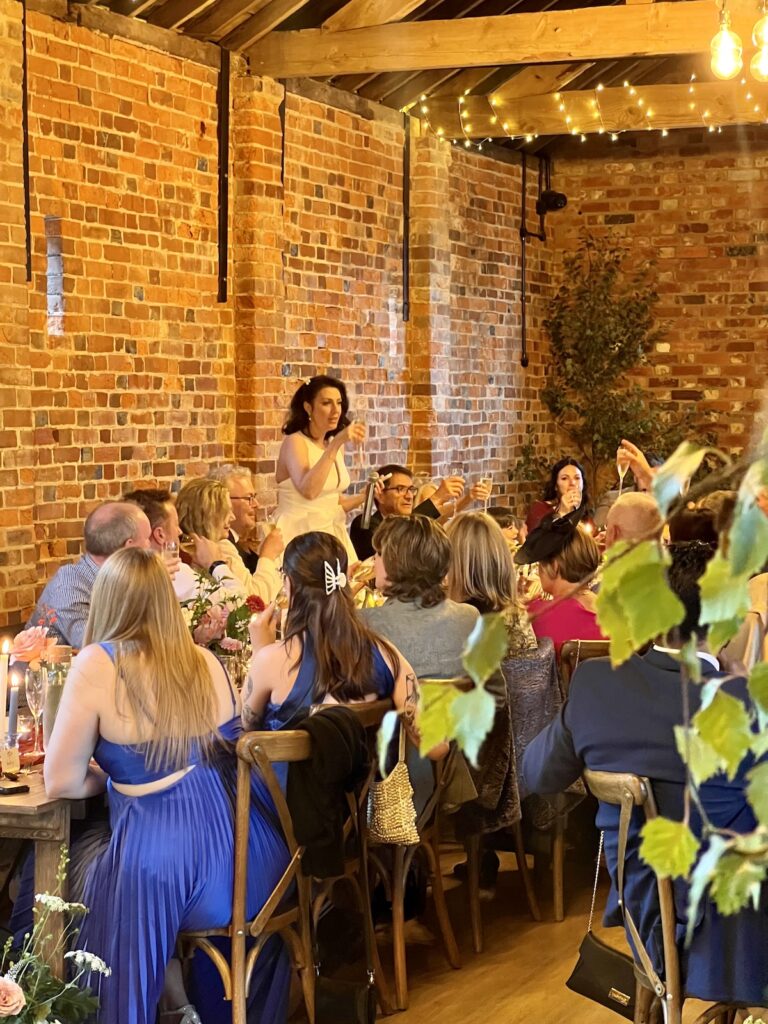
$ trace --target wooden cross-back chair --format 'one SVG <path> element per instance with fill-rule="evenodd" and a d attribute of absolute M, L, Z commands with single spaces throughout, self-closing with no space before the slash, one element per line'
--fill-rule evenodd
<path fill-rule="evenodd" d="M 295 840 L 293 824 L 283 791 L 273 769 L 274 762 L 295 762 L 308 760 L 311 755 L 311 739 L 306 731 L 246 732 L 237 743 L 237 781 L 235 823 L 233 905 L 231 923 L 225 928 L 183 932 L 178 939 L 185 957 L 198 948 L 211 959 L 221 976 L 226 1000 L 232 1000 L 232 1024 L 246 1024 L 246 1001 L 252 973 L 257 959 L 266 941 L 278 933 L 286 945 L 301 982 L 308 1020 L 314 1024 L 314 964 L 310 914 L 310 880 L 301 873 L 301 860 L 304 850 Z M 251 773 L 255 770 L 260 773 L 273 800 L 290 859 L 275 888 L 254 918 L 246 918 L 247 892 L 247 869 L 251 798 Z M 211 941 L 215 936 L 230 939 L 231 949 L 229 960 Z M 253 941 L 251 948 L 247 948 L 248 939 Z"/>
<path fill-rule="evenodd" d="M 663 980 L 656 975 L 630 914 L 625 914 L 625 924 L 641 960 L 635 967 L 637 980 L 634 1024 L 650 1024 L 658 1019 L 659 1008 L 665 1024 L 682 1024 L 682 1010 L 685 997 L 682 982 L 676 936 L 676 918 L 672 879 L 656 877 L 656 881 L 661 919 L 664 968 Z M 587 788 L 598 800 L 621 808 L 621 822 L 626 822 L 626 829 L 620 825 L 617 870 L 618 890 L 622 896 L 627 832 L 634 807 L 641 808 L 647 820 L 657 816 L 657 809 L 649 779 L 631 774 L 585 770 L 583 776 Z M 740 1024 L 748 1015 L 748 1008 L 731 1004 L 714 1004 L 698 1016 L 693 1024 Z"/>
<path fill-rule="evenodd" d="M 461 965 L 458 948 L 448 912 L 440 866 L 440 833 L 441 803 L 443 792 L 457 750 L 453 745 L 443 760 L 433 762 L 434 788 L 424 807 L 417 817 L 416 824 L 420 843 L 409 846 L 393 844 L 370 844 L 369 855 L 373 875 L 382 878 L 392 904 L 392 920 L 395 998 L 397 1009 L 407 1010 L 408 1000 L 404 905 L 406 878 L 414 858 L 420 849 L 425 854 L 436 914 L 447 959 L 451 967 L 458 969 Z M 420 683 L 437 683 L 456 686 L 462 689 L 471 689 L 471 680 L 461 677 L 454 679 L 420 679 Z M 382 850 L 390 851 L 388 856 L 382 856 Z"/>
<path fill-rule="evenodd" d="M 563 642 L 560 652 L 560 674 L 563 697 L 567 697 L 572 676 L 579 664 L 586 660 L 597 657 L 606 657 L 609 653 L 609 640 L 593 640 L 575 639 Z"/>

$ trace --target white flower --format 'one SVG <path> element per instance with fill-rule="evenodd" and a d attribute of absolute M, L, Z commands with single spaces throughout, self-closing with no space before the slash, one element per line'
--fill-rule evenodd
<path fill-rule="evenodd" d="M 101 958 L 89 952 L 82 950 L 76 950 L 65 953 L 65 958 L 73 959 L 78 967 L 80 967 L 89 972 L 94 971 L 101 974 L 106 977 L 110 976 L 112 971 Z"/>
<path fill-rule="evenodd" d="M 190 607 L 186 606 L 182 606 L 181 609 L 185 624 L 187 628 L 191 628 L 193 620 L 194 615 L 193 611 Z"/>
<path fill-rule="evenodd" d="M 35 901 L 40 904 L 46 909 L 52 912 L 65 912 L 68 908 L 68 904 L 61 897 L 45 893 L 40 893 L 35 895 Z"/>

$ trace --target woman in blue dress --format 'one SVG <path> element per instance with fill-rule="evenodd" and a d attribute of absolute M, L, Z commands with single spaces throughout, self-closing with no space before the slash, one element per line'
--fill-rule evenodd
<path fill-rule="evenodd" d="M 296 536 L 285 549 L 283 568 L 288 606 L 283 640 L 276 641 L 276 611 L 273 604 L 251 620 L 250 628 L 253 651 L 249 675 L 244 690 L 243 721 L 246 729 L 289 729 L 310 705 L 318 703 L 342 703 L 391 698 L 396 709 L 405 713 L 406 722 L 412 723 L 416 708 L 416 680 L 410 665 L 391 644 L 371 631 L 356 611 L 347 580 L 347 556 L 344 546 L 332 535 L 315 531 Z"/>
<path fill-rule="evenodd" d="M 232 910 L 235 761 L 232 747 L 241 729 L 238 700 L 220 663 L 211 653 L 193 644 L 163 564 L 153 552 L 130 547 L 117 552 L 101 567 L 94 586 L 84 648 L 73 663 L 46 754 L 45 781 L 49 796 L 83 798 L 108 790 L 112 834 L 83 869 L 82 900 L 91 908 L 81 929 L 77 945 L 101 957 L 112 971 L 100 984 L 100 1024 L 154 1024 L 158 1008 L 167 1024 L 199 1024 L 200 1018 L 187 999 L 174 949 L 179 931 L 227 926 Z M 271 800 L 261 780 L 253 779 L 247 913 L 255 916 L 280 878 L 289 859 Z M 290 967 L 280 941 L 258 958 L 251 990 L 254 1020 L 267 1024 L 286 1021 Z M 231 1020 L 231 1006 L 219 997 L 209 1011 L 198 1005 L 205 1023 Z"/>

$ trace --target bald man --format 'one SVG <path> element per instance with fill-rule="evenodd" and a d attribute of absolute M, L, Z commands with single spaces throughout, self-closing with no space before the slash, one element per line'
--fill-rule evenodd
<path fill-rule="evenodd" d="M 643 539 L 654 539 L 660 537 L 663 525 L 663 520 L 655 500 L 649 494 L 641 492 L 627 492 L 619 497 L 610 508 L 606 521 L 605 546 L 606 550 L 619 541 L 635 541 Z"/>
<path fill-rule="evenodd" d="M 150 548 L 151 527 L 147 516 L 137 505 L 127 502 L 110 501 L 99 506 L 87 517 L 84 527 L 84 540 L 85 552 L 77 562 L 62 566 L 48 582 L 26 626 L 47 625 L 51 636 L 56 636 L 61 643 L 78 649 L 82 647 L 90 605 L 91 594 L 98 570 L 110 555 L 121 548 L 133 546 Z"/>

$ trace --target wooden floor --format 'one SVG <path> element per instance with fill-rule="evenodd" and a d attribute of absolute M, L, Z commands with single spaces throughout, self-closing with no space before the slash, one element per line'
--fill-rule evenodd
<path fill-rule="evenodd" d="M 462 956 L 462 968 L 454 972 L 446 963 L 438 940 L 408 945 L 409 980 L 411 985 L 409 1010 L 391 1017 L 392 1024 L 563 1024 L 615 1024 L 624 1018 L 569 991 L 564 984 L 576 961 L 578 948 L 585 932 L 590 898 L 590 886 L 587 874 L 575 878 L 572 870 L 566 880 L 567 918 L 559 924 L 553 920 L 551 902 L 543 900 L 543 922 L 536 923 L 529 917 L 517 872 L 505 868 L 515 860 L 504 855 L 495 901 L 483 904 L 485 928 L 485 951 L 479 956 L 472 953 L 464 886 L 458 885 L 448 893 L 449 906 Z M 597 930 L 598 934 L 614 945 L 621 945 L 622 937 L 618 929 Z M 686 1007 L 685 1022 L 689 1024 L 704 1006 L 693 1003 Z M 385 967 L 389 969 L 389 950 L 382 944 Z M 418 939 L 429 940 L 428 929 L 419 929 Z M 604 907 L 605 890 L 598 903 Z"/>

